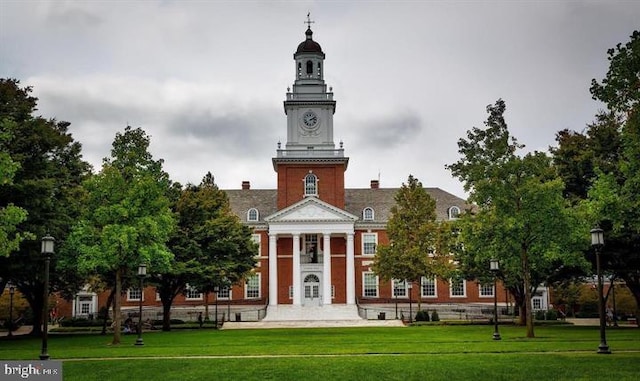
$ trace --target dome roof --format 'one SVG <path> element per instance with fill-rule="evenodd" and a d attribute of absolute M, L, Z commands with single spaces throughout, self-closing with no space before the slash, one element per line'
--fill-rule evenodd
<path fill-rule="evenodd" d="M 324 55 L 322 51 L 321 46 L 317 42 L 313 41 L 312 36 L 313 33 L 309 27 L 305 33 L 306 37 L 305 41 L 301 42 L 298 47 L 296 51 L 296 55 L 304 53 L 318 53 Z"/>

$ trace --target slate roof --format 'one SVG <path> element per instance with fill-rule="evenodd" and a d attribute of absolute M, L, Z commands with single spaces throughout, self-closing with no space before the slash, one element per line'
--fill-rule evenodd
<path fill-rule="evenodd" d="M 345 211 L 361 218 L 363 209 L 367 207 L 374 208 L 374 223 L 386 223 L 391 215 L 391 208 L 395 203 L 394 196 L 400 188 L 363 188 L 361 189 L 345 189 Z M 240 218 L 243 223 L 247 223 L 247 211 L 252 208 L 256 208 L 259 212 L 259 224 L 264 224 L 264 218 L 277 212 L 277 189 L 238 189 L 236 190 L 225 190 L 229 198 L 232 210 Z M 439 188 L 425 188 L 431 197 L 436 200 L 436 213 L 439 220 L 448 219 L 448 211 L 450 207 L 457 206 L 462 213 L 471 206 L 465 200 Z"/>

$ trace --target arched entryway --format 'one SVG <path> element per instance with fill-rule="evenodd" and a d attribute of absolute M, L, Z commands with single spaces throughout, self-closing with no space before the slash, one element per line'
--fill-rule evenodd
<path fill-rule="evenodd" d="M 303 305 L 309 306 L 312 305 L 321 305 L 322 301 L 320 293 L 321 286 L 320 281 L 320 277 L 315 274 L 309 274 L 304 277 L 303 284 Z"/>

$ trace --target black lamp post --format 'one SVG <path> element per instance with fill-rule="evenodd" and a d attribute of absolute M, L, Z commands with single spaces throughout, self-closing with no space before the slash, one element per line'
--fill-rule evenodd
<path fill-rule="evenodd" d="M 600 342 L 597 353 L 600 354 L 610 354 L 611 352 L 606 341 L 606 330 L 605 313 L 603 295 L 603 286 L 600 261 L 600 253 L 601 249 L 604 245 L 604 232 L 598 226 L 590 231 L 592 245 L 595 251 L 596 257 L 596 263 L 598 298 L 598 305 L 600 325 Z"/>
<path fill-rule="evenodd" d="M 214 286 L 213 291 L 214 291 L 215 299 L 215 319 L 214 319 L 216 329 L 218 326 L 218 294 L 220 289 L 219 286 Z"/>
<path fill-rule="evenodd" d="M 497 273 L 499 270 L 499 261 L 493 258 L 490 262 L 490 270 L 493 274 L 494 282 L 493 281 L 494 291 L 493 289 L 494 297 L 494 327 L 493 340 L 502 340 L 498 329 L 497 294 Z"/>
<path fill-rule="evenodd" d="M 397 291 L 394 287 L 393 293 L 394 291 L 395 307 L 395 319 L 398 320 L 398 296 Z"/>
<path fill-rule="evenodd" d="M 412 287 L 412 282 L 408 282 L 407 286 L 409 295 L 409 321 L 411 324 L 413 320 L 412 313 L 412 297 L 411 293 Z"/>
<path fill-rule="evenodd" d="M 8 337 L 12 337 L 13 335 L 12 330 L 13 332 L 13 300 L 15 291 L 15 287 L 13 283 L 9 282 L 10 305 L 9 314 L 9 323 L 8 327 L 9 329 L 8 333 Z"/>
<path fill-rule="evenodd" d="M 147 269 L 145 263 L 141 263 L 138 268 L 139 285 L 140 289 L 139 308 L 138 334 L 135 344 L 136 345 L 140 346 L 144 345 L 142 334 L 142 304 L 144 292 L 143 285 L 143 281 L 146 276 Z"/>
<path fill-rule="evenodd" d="M 49 235 L 48 235 L 41 238 L 41 253 L 44 257 L 45 263 L 44 276 L 45 274 L 44 283 L 43 308 L 42 319 L 43 326 L 42 335 L 42 347 L 41 349 L 40 360 L 48 360 L 50 357 L 48 353 L 48 319 L 49 315 L 48 310 L 49 284 L 49 272 L 50 260 L 54 252 L 54 245 L 55 239 Z"/>

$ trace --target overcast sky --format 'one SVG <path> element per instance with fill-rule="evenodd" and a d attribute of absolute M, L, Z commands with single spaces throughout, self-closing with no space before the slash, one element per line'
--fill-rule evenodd
<path fill-rule="evenodd" d="M 25 85 L 33 86 L 42 116 L 71 122 L 70 132 L 83 146 L 83 156 L 99 171 L 103 157 L 108 156 L 115 134 L 129 125 L 143 128 L 151 137 L 151 150 L 155 158 L 162 158 L 173 181 L 199 183 L 206 172 L 211 171 L 221 189 L 239 189 L 243 180 L 251 181 L 252 188 L 276 188 L 276 176 L 271 163 L 279 141 L 286 142 L 286 118 L 282 103 L 296 73 L 292 54 L 304 38 L 306 13 L 311 12 L 313 36 L 325 52 L 325 80 L 335 93 L 334 137 L 337 145 L 341 139 L 350 162 L 346 177 L 347 188 L 363 188 L 379 176 L 381 187 L 399 187 L 411 173 L 426 186 L 437 187 L 465 197 L 461 184 L 443 167 L 458 160 L 457 141 L 473 126 L 481 127 L 486 119 L 486 106 L 501 98 L 506 100 L 509 129 L 528 150 L 545 150 L 555 143 L 555 132 L 564 129 L 582 130 L 602 105 L 592 100 L 588 89 L 592 78 L 603 79 L 608 67 L 606 51 L 619 43 L 626 43 L 634 29 L 640 29 L 640 2 L 636 1 L 167 1 L 24 1 L 0 0 L 0 77 L 18 78 Z"/>

